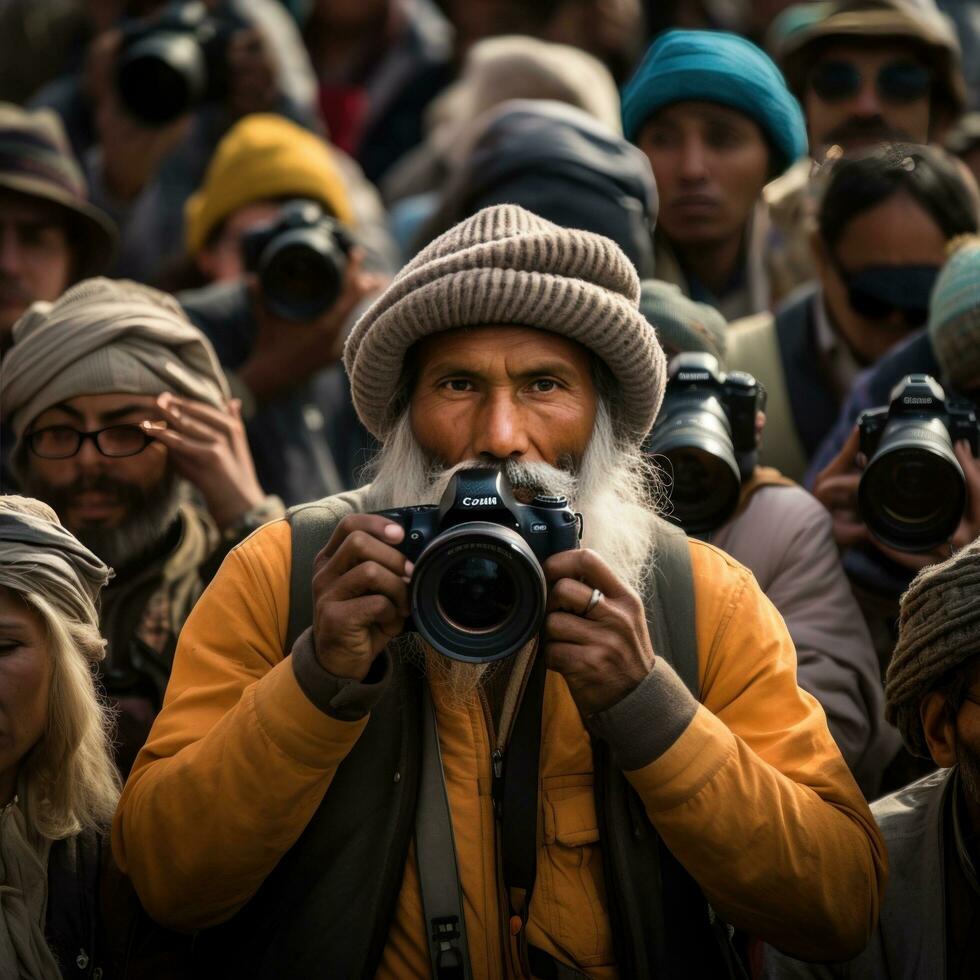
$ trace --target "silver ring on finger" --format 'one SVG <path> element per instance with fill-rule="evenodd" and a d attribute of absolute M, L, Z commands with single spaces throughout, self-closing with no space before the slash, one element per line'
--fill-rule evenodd
<path fill-rule="evenodd" d="M 580 615 L 584 617 L 588 616 L 604 597 L 604 595 L 598 588 L 594 588 L 587 604 Z"/>

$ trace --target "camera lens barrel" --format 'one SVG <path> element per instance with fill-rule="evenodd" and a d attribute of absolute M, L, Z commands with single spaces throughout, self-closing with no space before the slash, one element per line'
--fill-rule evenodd
<path fill-rule="evenodd" d="M 714 396 L 702 396 L 670 398 L 665 404 L 662 417 L 651 434 L 646 449 L 670 482 L 671 519 L 690 534 L 706 533 L 724 524 L 735 511 L 740 496 L 741 472 L 734 451 L 730 426 L 723 409 Z"/>
<path fill-rule="evenodd" d="M 495 523 L 475 521 L 454 526 L 438 535 L 416 560 L 411 589 L 412 617 L 416 631 L 436 650 L 451 659 L 471 663 L 489 663 L 512 656 L 540 631 L 544 618 L 547 593 L 543 569 L 525 539 L 514 530 Z"/>
<path fill-rule="evenodd" d="M 145 36 L 122 53 L 117 71 L 117 87 L 124 105 L 136 118 L 153 125 L 164 125 L 174 121 L 204 100 L 208 87 L 208 75 L 205 54 L 192 34 L 160 32 Z"/>
<path fill-rule="evenodd" d="M 265 301 L 271 312 L 284 318 L 300 322 L 315 319 L 331 307 L 340 295 L 348 259 L 330 232 L 322 227 L 314 226 L 288 229 L 275 236 L 263 250 L 258 262 L 258 272 Z"/>
<path fill-rule="evenodd" d="M 906 552 L 926 552 L 947 542 L 961 521 L 966 503 L 966 483 L 962 469 L 955 455 L 947 426 L 941 417 L 927 418 L 898 418 L 889 420 L 882 433 L 878 448 L 866 467 L 859 484 L 858 501 L 860 517 L 875 537 L 887 546 Z"/>

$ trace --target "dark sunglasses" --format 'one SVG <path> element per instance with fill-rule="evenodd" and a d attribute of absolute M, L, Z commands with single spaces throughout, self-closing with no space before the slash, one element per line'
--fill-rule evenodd
<path fill-rule="evenodd" d="M 910 328 L 923 326 L 928 318 L 930 296 L 940 271 L 940 266 L 907 265 L 871 266 L 854 272 L 846 270 L 838 264 L 837 268 L 847 290 L 849 304 L 857 314 L 873 320 L 885 320 L 898 312 Z"/>
<path fill-rule="evenodd" d="M 108 457 L 119 458 L 140 454 L 154 439 L 139 426 L 131 424 L 122 424 L 87 432 L 80 431 L 65 425 L 50 426 L 28 433 L 26 439 L 30 451 L 40 458 L 49 459 L 67 459 L 77 454 L 85 440 L 91 439 L 101 454 Z"/>
<path fill-rule="evenodd" d="M 876 78 L 876 91 L 882 101 L 901 104 L 911 103 L 927 96 L 931 88 L 931 72 L 926 68 L 913 62 L 895 61 L 881 67 Z M 810 83 L 820 99 L 830 103 L 843 101 L 854 97 L 860 92 L 864 78 L 855 64 L 844 60 L 827 60 L 816 65 L 810 73 Z"/>

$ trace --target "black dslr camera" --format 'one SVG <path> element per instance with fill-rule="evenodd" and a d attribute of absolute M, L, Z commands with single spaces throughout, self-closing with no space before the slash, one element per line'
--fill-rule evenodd
<path fill-rule="evenodd" d="M 472 663 L 486 663 L 512 656 L 540 631 L 544 619 L 547 594 L 541 563 L 555 553 L 578 547 L 582 526 L 580 516 L 571 510 L 565 497 L 538 495 L 529 506 L 516 501 L 506 475 L 497 469 L 461 469 L 452 478 L 438 505 L 416 506 L 378 512 L 406 529 L 400 549 L 415 566 L 410 587 L 412 614 L 405 631 L 417 631 L 432 647 L 449 658 Z"/>
<path fill-rule="evenodd" d="M 757 465 L 755 415 L 765 407 L 765 389 L 749 374 L 742 372 L 721 372 L 716 357 L 702 352 L 684 352 L 671 359 L 664 401 L 657 421 L 644 447 L 671 484 L 670 496 L 673 508 L 669 517 L 689 534 L 702 534 L 716 529 L 728 520 L 737 507 L 742 481 L 749 477 Z"/>
<path fill-rule="evenodd" d="M 254 227 L 242 237 L 241 247 L 245 270 L 257 274 L 266 306 L 273 314 L 295 321 L 313 320 L 334 304 L 342 291 L 349 253 L 354 243 L 350 234 L 315 201 L 298 199 L 285 203 L 277 219 Z"/>
<path fill-rule="evenodd" d="M 927 374 L 909 374 L 892 390 L 890 406 L 863 412 L 859 418 L 860 448 L 868 461 L 859 483 L 858 502 L 860 518 L 879 541 L 905 552 L 926 552 L 948 541 L 961 521 L 966 504 L 966 481 L 952 447 L 956 441 L 967 440 L 975 457 L 978 453 L 978 421 L 974 403 L 960 399 L 946 399 L 943 388 Z"/>
<path fill-rule="evenodd" d="M 168 124 L 202 104 L 223 99 L 229 92 L 228 48 L 235 31 L 248 26 L 243 20 L 229 16 L 217 17 L 211 15 L 203 3 L 175 1 L 167 5 L 159 15 L 134 21 L 123 28 L 121 48 L 116 70 L 116 86 L 123 103 L 130 113 L 145 124 L 160 126 Z"/>

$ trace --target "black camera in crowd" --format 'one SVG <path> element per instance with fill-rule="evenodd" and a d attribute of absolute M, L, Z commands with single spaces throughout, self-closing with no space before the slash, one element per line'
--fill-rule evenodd
<path fill-rule="evenodd" d="M 718 528 L 730 518 L 738 504 L 742 482 L 750 476 L 757 464 L 755 421 L 757 413 L 765 408 L 765 389 L 750 375 L 743 372 L 722 372 L 714 355 L 698 352 L 684 352 L 671 359 L 663 407 L 644 447 L 667 477 L 672 505 L 671 519 L 690 534 L 703 534 Z"/>
<path fill-rule="evenodd" d="M 496 469 L 461 469 L 452 478 L 439 504 L 407 507 L 378 512 L 406 529 L 400 549 L 415 566 L 410 587 L 411 619 L 404 629 L 417 632 L 435 649 L 449 658 L 472 663 L 486 663 L 512 656 L 542 629 L 548 590 L 541 565 L 550 555 L 578 547 L 582 526 L 581 517 L 571 510 L 565 497 L 537 495 L 529 505 L 517 501 L 505 473 Z"/>
<path fill-rule="evenodd" d="M 908 374 L 892 391 L 889 406 L 863 412 L 859 418 L 860 446 L 868 461 L 859 483 L 858 502 L 860 518 L 879 541 L 895 549 L 908 552 L 926 552 L 949 540 L 962 518 L 967 501 L 966 478 L 952 448 L 958 440 L 967 440 L 975 457 L 978 453 L 978 421 L 974 403 L 961 399 L 946 399 L 944 389 L 928 374 Z"/>
<path fill-rule="evenodd" d="M 229 92 L 228 48 L 234 32 L 247 26 L 245 22 L 227 15 L 220 17 L 212 15 L 203 3 L 177 0 L 166 6 L 160 14 L 131 22 L 123 29 L 121 46 L 116 71 L 116 86 L 123 103 L 130 113 L 143 123 L 154 126 L 166 125 L 202 104 L 223 99 Z"/>
<path fill-rule="evenodd" d="M 265 304 L 272 314 L 295 321 L 313 320 L 333 305 L 341 293 L 353 239 L 343 226 L 327 214 L 316 201 L 297 199 L 286 203 L 276 219 L 253 228 L 242 237 L 241 248 L 245 269 L 258 275 Z"/>

